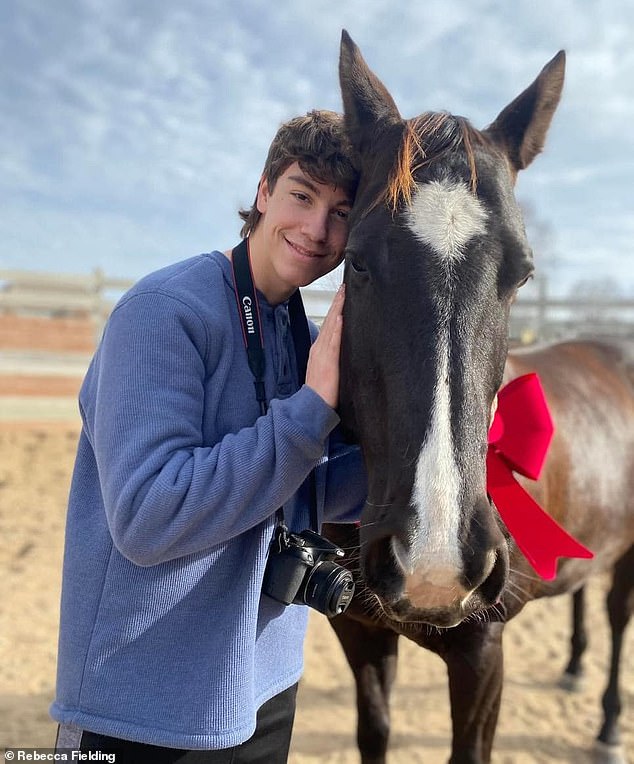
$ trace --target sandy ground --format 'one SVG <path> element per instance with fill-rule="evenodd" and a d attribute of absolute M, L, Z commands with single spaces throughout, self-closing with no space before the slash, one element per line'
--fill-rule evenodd
<path fill-rule="evenodd" d="M 64 512 L 78 429 L 58 421 L 44 425 L 0 423 L 0 659 L 0 746 L 52 746 L 55 730 L 47 711 L 53 695 Z M 495 764 L 570 762 L 581 764 L 592 761 L 589 754 L 600 720 L 600 698 L 605 681 L 608 656 L 607 627 L 602 604 L 608 582 L 599 578 L 592 586 L 589 599 L 591 643 L 586 662 L 586 681 L 582 691 L 571 695 L 557 688 L 557 679 L 567 658 L 569 606 L 567 598 L 532 603 L 506 628 L 506 685 L 494 756 Z M 355 712 L 351 675 L 328 623 L 316 614 L 312 619 L 306 650 L 306 670 L 300 693 L 291 762 L 299 764 L 314 762 L 345 764 L 359 761 L 354 740 Z M 448 758 L 450 727 L 444 664 L 435 656 L 402 639 L 397 683 L 393 696 L 393 728 L 389 760 L 392 764 L 445 762 Z M 634 628 L 627 635 L 622 677 L 624 711 L 622 721 L 625 748 L 634 763 Z"/>

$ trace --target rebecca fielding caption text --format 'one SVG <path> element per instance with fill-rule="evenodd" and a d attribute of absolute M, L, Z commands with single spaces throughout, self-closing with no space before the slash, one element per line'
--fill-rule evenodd
<path fill-rule="evenodd" d="M 4 750 L 4 758 L 6 762 L 105 762 L 108 764 L 116 764 L 116 753 L 97 750 L 85 751 L 74 749 L 61 750 L 43 749 L 12 748 Z"/>

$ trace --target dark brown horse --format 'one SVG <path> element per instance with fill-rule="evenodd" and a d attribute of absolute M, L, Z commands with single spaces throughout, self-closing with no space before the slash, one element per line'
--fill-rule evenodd
<path fill-rule="evenodd" d="M 361 167 L 361 180 L 352 218 L 345 265 L 346 299 L 342 361 L 341 408 L 344 423 L 361 444 L 368 470 L 369 493 L 359 529 L 329 526 L 326 533 L 342 546 L 359 552 L 349 560 L 358 580 L 358 594 L 349 611 L 332 622 L 356 678 L 359 717 L 358 740 L 364 764 L 385 761 L 389 729 L 389 690 L 394 679 L 399 634 L 439 654 L 447 664 L 453 724 L 452 762 L 489 762 L 502 692 L 502 636 L 504 624 L 531 599 L 579 589 L 592 573 L 614 567 L 615 577 L 608 603 L 614 638 L 613 670 L 604 700 L 605 722 L 599 738 L 611 747 L 617 744 L 619 642 L 632 607 L 634 571 L 634 406 L 632 346 L 580 341 L 507 356 L 508 316 L 515 293 L 532 271 L 532 256 L 513 191 L 515 177 L 540 152 L 563 85 L 564 57 L 560 52 L 485 131 L 478 131 L 463 118 L 431 113 L 403 121 L 389 93 L 365 64 L 356 45 L 343 33 L 340 72 L 346 122 Z M 540 580 L 518 550 L 487 495 L 485 465 L 488 429 L 495 395 L 503 381 L 532 370 L 539 372 L 557 429 L 541 481 L 530 489 L 553 517 L 596 553 L 593 560 L 561 560 L 555 581 Z"/>

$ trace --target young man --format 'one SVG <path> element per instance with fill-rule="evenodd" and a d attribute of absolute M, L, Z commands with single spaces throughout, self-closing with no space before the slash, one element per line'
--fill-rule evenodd
<path fill-rule="evenodd" d="M 314 112 L 283 125 L 271 146 L 253 208 L 243 215 L 264 343 L 264 405 L 258 402 L 245 347 L 232 270 L 232 252 L 201 255 L 146 276 L 122 298 L 112 313 L 79 395 L 83 424 L 69 501 L 64 562 L 57 692 L 51 714 L 60 723 L 57 748 L 116 749 L 118 762 L 274 763 L 287 761 L 308 607 L 282 604 L 262 592 L 262 582 L 280 506 L 287 526 L 296 533 L 310 527 L 310 474 L 313 470 L 318 521 L 356 518 L 365 498 L 365 476 L 359 452 L 336 443 L 338 370 L 343 292 L 338 293 L 310 352 L 303 386 L 289 323 L 288 300 L 295 292 L 340 264 L 347 237 L 347 219 L 358 177 L 346 154 L 341 117 L 330 112 Z"/>

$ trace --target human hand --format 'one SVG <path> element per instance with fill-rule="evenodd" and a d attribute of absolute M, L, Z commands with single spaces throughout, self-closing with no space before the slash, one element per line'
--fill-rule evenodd
<path fill-rule="evenodd" d="M 342 313 L 345 296 L 345 288 L 342 284 L 335 296 L 321 327 L 320 332 L 310 351 L 306 373 L 306 384 L 314 390 L 331 408 L 336 408 L 338 404 L 339 390 L 339 364 L 343 319 Z"/>

